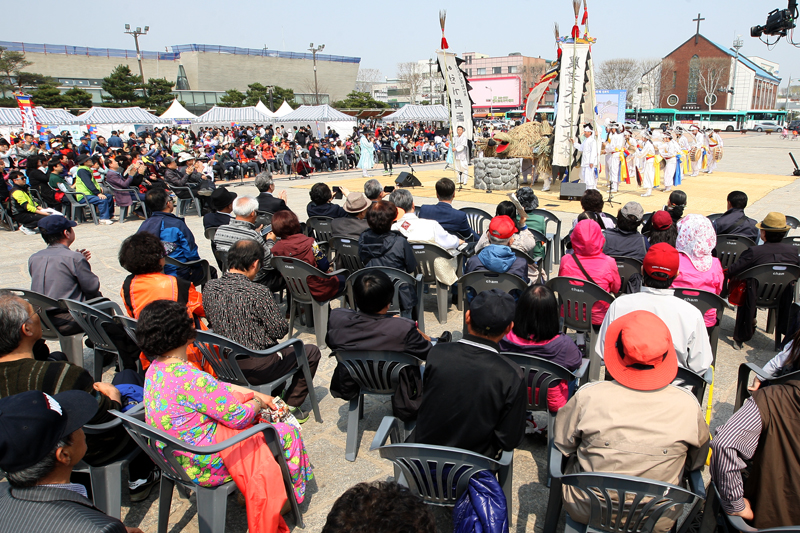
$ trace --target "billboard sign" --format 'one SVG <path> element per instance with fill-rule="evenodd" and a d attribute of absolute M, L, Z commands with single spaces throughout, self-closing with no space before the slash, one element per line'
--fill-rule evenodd
<path fill-rule="evenodd" d="M 613 121 L 621 124 L 625 124 L 625 115 L 627 92 L 626 90 L 595 90 L 596 100 L 596 105 L 597 123 L 601 130 L 600 134 L 601 138 L 605 138 L 606 134 L 605 127 L 606 121 Z"/>
<path fill-rule="evenodd" d="M 508 77 L 468 78 L 472 88 L 469 94 L 473 102 L 473 108 L 479 109 L 502 108 L 515 108 L 521 106 L 521 82 L 519 77 L 515 76 Z"/>

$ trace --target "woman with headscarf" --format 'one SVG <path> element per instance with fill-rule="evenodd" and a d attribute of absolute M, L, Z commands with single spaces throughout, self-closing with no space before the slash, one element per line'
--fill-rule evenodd
<path fill-rule="evenodd" d="M 680 253 L 679 273 L 673 283 L 673 288 L 687 288 L 707 291 L 719 295 L 723 286 L 724 274 L 719 260 L 711 255 L 712 251 L 716 246 L 717 237 L 712 224 L 706 217 L 698 214 L 690 214 L 683 218 L 678 225 L 678 235 L 675 247 Z M 705 323 L 707 328 L 713 327 L 717 322 L 716 310 L 710 310 L 705 313 Z"/>

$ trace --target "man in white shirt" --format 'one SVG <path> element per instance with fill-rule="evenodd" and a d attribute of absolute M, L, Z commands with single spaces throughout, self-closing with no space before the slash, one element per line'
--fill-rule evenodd
<path fill-rule="evenodd" d="M 596 169 L 599 154 L 593 128 L 590 124 L 584 124 L 584 134 L 585 140 L 581 143 L 574 139 L 573 142 L 578 151 L 582 152 L 581 163 L 581 179 L 586 185 L 586 189 L 596 189 L 597 178 Z"/>
<path fill-rule="evenodd" d="M 463 127 L 458 125 L 457 133 L 453 143 L 454 164 L 458 177 L 459 190 L 468 183 L 468 167 L 469 163 L 468 144 L 468 139 Z"/>
<path fill-rule="evenodd" d="M 657 315 L 669 328 L 680 366 L 702 375 L 712 364 L 713 356 L 702 313 L 690 303 L 674 296 L 674 291 L 669 288 L 678 273 L 680 259 L 677 250 L 667 243 L 658 243 L 650 248 L 644 259 L 642 268 L 643 286 L 640 292 L 619 297 L 610 306 L 601 326 L 595 350 L 602 360 L 604 356 L 605 337 L 610 324 L 619 317 L 635 311 L 648 311 Z"/>
<path fill-rule="evenodd" d="M 437 221 L 430 219 L 419 219 L 415 213 L 413 196 L 409 190 L 397 188 L 393 191 L 388 199 L 398 208 L 403 210 L 405 214 L 392 224 L 391 230 L 400 232 L 410 241 L 415 241 L 435 243 L 445 249 L 453 255 L 457 254 L 457 247 L 465 241 L 446 231 Z"/>

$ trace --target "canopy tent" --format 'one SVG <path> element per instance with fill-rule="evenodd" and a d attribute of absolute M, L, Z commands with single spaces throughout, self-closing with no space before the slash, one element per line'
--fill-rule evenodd
<path fill-rule="evenodd" d="M 391 114 L 386 116 L 381 119 L 385 122 L 449 122 L 450 116 L 446 107 L 442 105 L 414 105 L 408 104 Z"/>
<path fill-rule="evenodd" d="M 294 111 L 288 103 L 284 100 L 281 106 L 274 112 L 274 116 L 280 118 L 285 116 Z"/>
<path fill-rule="evenodd" d="M 291 113 L 283 117 L 275 120 L 278 124 L 293 123 L 301 125 L 309 125 L 317 131 L 313 132 L 319 137 L 323 137 L 326 133 L 328 127 L 336 131 L 341 135 L 347 135 L 351 134 L 357 123 L 354 117 L 341 112 L 327 105 L 323 104 L 318 106 L 307 106 L 303 105 Z"/>
<path fill-rule="evenodd" d="M 233 123 L 249 125 L 256 124 L 265 124 L 273 122 L 273 118 L 259 111 L 255 106 L 234 108 L 230 108 L 214 106 L 208 111 L 196 119 L 192 121 L 194 125 L 226 125 L 230 126 Z"/>
<path fill-rule="evenodd" d="M 264 114 L 270 117 L 275 117 L 275 114 L 259 99 L 258 103 L 256 104 L 255 109 Z"/>
<path fill-rule="evenodd" d="M 44 125 L 70 125 L 76 123 L 77 118 L 64 109 L 46 109 L 42 107 L 35 107 L 35 113 L 38 123 Z M 22 121 L 21 114 L 19 108 L 0 108 L 0 125 L 9 126 L 22 126 Z"/>
<path fill-rule="evenodd" d="M 139 124 L 143 125 L 148 124 L 163 124 L 166 122 L 159 117 L 150 113 L 139 107 L 119 108 L 113 108 L 93 107 L 77 117 L 77 121 L 81 124 L 108 124 L 112 125 Z"/>
<path fill-rule="evenodd" d="M 168 109 L 160 116 L 161 119 L 174 120 L 189 120 L 197 118 L 197 115 L 190 112 L 176 99 L 175 99 Z"/>

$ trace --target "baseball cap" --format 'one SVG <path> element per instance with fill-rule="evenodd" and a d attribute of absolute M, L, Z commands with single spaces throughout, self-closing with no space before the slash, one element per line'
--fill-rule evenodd
<path fill-rule="evenodd" d="M 47 235 L 57 234 L 67 229 L 77 226 L 77 223 L 68 219 L 62 215 L 48 215 L 38 221 L 38 226 L 42 234 Z"/>
<path fill-rule="evenodd" d="M 507 239 L 514 235 L 516 231 L 516 226 L 510 217 L 503 215 L 496 216 L 491 220 L 488 231 L 489 235 L 499 239 Z"/>
<path fill-rule="evenodd" d="M 45 458 L 62 438 L 73 433 L 91 420 L 97 412 L 98 406 L 94 397 L 83 391 L 67 391 L 51 396 L 39 391 L 27 391 L 0 399 L 0 469 L 13 473 L 31 467 Z"/>
<path fill-rule="evenodd" d="M 643 260 L 643 269 L 645 273 L 654 278 L 666 280 L 677 276 L 680 262 L 679 252 L 672 246 L 667 243 L 660 243 L 651 246 Z"/>
<path fill-rule="evenodd" d="M 470 321 L 473 329 L 480 332 L 502 329 L 506 328 L 512 321 L 514 317 L 516 306 L 514 299 L 509 293 L 496 289 L 480 292 L 472 301 L 469 306 L 470 316 Z"/>
<path fill-rule="evenodd" d="M 662 210 L 654 213 L 651 219 L 653 227 L 659 231 L 663 231 L 669 228 L 673 223 L 672 216 L 666 211 Z"/>
<path fill-rule="evenodd" d="M 647 391 L 655 390 L 665 387 L 676 378 L 678 367 L 677 357 L 669 329 L 659 317 L 648 311 L 634 311 L 614 320 L 607 328 L 604 345 L 604 360 L 607 370 L 615 380 L 626 387 L 636 390 Z"/>
<path fill-rule="evenodd" d="M 621 215 L 625 217 L 634 216 L 640 223 L 644 215 L 643 207 L 637 202 L 628 202 L 622 207 L 621 211 Z"/>
<path fill-rule="evenodd" d="M 348 195 L 343 208 L 347 213 L 360 213 L 369 207 L 372 203 L 363 192 L 353 192 Z"/>

